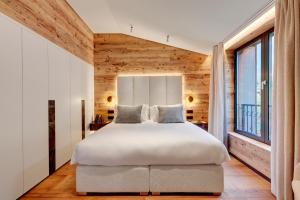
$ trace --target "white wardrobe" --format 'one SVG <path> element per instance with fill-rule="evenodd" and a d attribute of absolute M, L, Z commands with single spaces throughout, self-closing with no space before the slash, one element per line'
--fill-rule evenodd
<path fill-rule="evenodd" d="M 93 116 L 94 75 L 92 66 L 18 23 L 0 13 L 0 106 L 0 199 L 11 200 L 16 199 L 29 190 L 49 175 L 49 146 L 48 123 L 48 100 L 55 100 L 55 127 L 56 137 L 55 141 L 56 155 L 56 170 L 70 160 L 72 152 L 75 146 L 81 139 L 81 100 L 85 100 L 86 132 L 88 134 L 88 126 Z"/>

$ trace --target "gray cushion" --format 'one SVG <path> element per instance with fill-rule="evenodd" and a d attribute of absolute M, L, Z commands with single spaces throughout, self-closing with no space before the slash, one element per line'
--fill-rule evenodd
<path fill-rule="evenodd" d="M 183 106 L 181 105 L 177 105 L 179 106 L 158 106 L 159 113 L 158 122 L 161 123 L 184 123 L 183 114 Z"/>
<path fill-rule="evenodd" d="M 117 108 L 117 116 L 115 122 L 116 123 L 141 123 L 141 115 L 142 105 L 138 106 L 124 106 L 118 105 Z"/>

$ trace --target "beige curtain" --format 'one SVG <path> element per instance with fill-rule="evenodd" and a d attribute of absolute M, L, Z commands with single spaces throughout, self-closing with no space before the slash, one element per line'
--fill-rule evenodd
<path fill-rule="evenodd" d="M 275 32 L 275 65 L 273 89 L 273 106 L 272 110 L 273 114 L 272 119 L 272 192 L 276 195 L 279 200 L 293 200 L 293 194 L 291 184 L 293 179 L 295 166 L 300 160 L 300 29 L 300 0 L 276 0 L 276 7 Z"/>
<path fill-rule="evenodd" d="M 214 46 L 212 58 L 211 74 L 210 83 L 209 109 L 209 116 L 208 131 L 221 141 L 227 146 L 228 145 L 226 119 L 226 104 L 225 77 L 224 58 L 224 54 L 223 43 L 221 43 L 215 46 Z"/>

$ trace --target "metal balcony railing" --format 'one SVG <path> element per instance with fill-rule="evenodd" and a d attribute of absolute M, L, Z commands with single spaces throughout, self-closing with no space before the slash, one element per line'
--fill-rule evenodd
<path fill-rule="evenodd" d="M 239 130 L 247 133 L 259 136 L 261 135 L 261 107 L 260 105 L 250 104 L 240 104 L 239 107 L 239 124 L 238 128 Z"/>

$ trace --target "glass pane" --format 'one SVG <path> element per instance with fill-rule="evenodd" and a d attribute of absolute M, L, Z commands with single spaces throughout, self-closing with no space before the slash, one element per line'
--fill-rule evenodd
<path fill-rule="evenodd" d="M 261 65 L 262 61 L 261 54 L 262 49 L 261 44 L 261 40 L 259 40 L 251 45 L 237 52 L 237 106 L 237 129 L 244 132 L 261 137 L 261 99 L 262 101 L 261 92 L 261 82 L 262 78 L 261 71 Z"/>
<path fill-rule="evenodd" d="M 271 130 L 272 112 L 272 86 L 273 80 L 274 62 L 274 33 L 271 33 L 269 36 L 269 104 L 268 108 L 269 116 L 269 124 L 268 122 L 269 130 L 268 139 L 271 140 L 271 134 L 272 128 Z"/>

